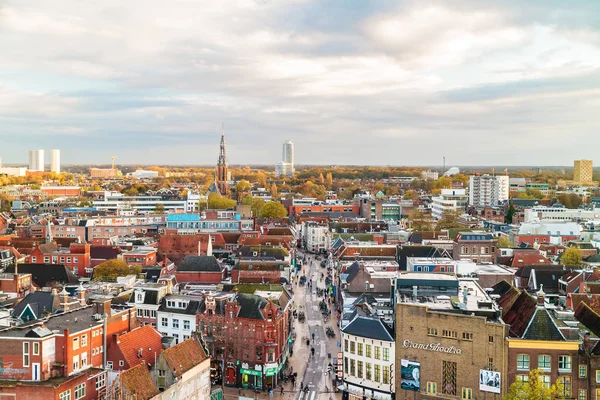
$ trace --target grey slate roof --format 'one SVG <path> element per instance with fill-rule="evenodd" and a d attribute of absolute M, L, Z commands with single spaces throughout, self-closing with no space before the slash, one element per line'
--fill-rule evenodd
<path fill-rule="evenodd" d="M 19 264 L 18 269 L 18 273 L 28 273 L 32 274 L 32 280 L 38 287 L 44 287 L 48 284 L 54 282 L 69 284 L 74 284 L 78 283 L 78 279 L 69 268 L 62 264 Z M 14 272 L 14 266 L 8 267 L 6 272 Z"/>
<path fill-rule="evenodd" d="M 394 341 L 394 338 L 392 334 L 385 324 L 378 318 L 365 317 L 361 316 L 358 316 L 348 324 L 342 331 L 347 334 L 380 340 L 389 341 Z"/>
<path fill-rule="evenodd" d="M 523 334 L 522 338 L 528 340 L 562 341 L 565 341 L 565 338 L 556 325 L 546 309 L 542 307 L 537 307 L 535 313 L 526 329 L 525 333 Z"/>
<path fill-rule="evenodd" d="M 21 302 L 15 306 L 15 307 L 12 311 L 12 318 L 18 318 L 28 305 L 31 309 L 37 318 L 42 317 L 44 312 L 52 313 L 53 309 L 53 301 L 54 297 L 52 293 L 48 292 L 36 291 L 25 296 Z"/>
<path fill-rule="evenodd" d="M 182 264 L 178 267 L 177 272 L 222 272 L 222 269 L 216 258 L 213 256 L 190 256 L 186 256 Z"/>

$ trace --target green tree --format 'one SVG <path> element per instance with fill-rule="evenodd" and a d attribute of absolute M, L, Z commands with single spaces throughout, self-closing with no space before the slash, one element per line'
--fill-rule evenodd
<path fill-rule="evenodd" d="M 510 385 L 508 394 L 502 400 L 550 400 L 565 396 L 563 385 L 557 382 L 549 387 L 542 381 L 539 370 L 535 369 L 530 371 L 528 381 L 517 381 Z"/>
<path fill-rule="evenodd" d="M 433 189 L 447 189 L 452 188 L 452 184 L 453 182 L 451 177 L 445 176 L 441 176 L 443 177 L 440 177 L 435 181 L 433 185 Z"/>
<path fill-rule="evenodd" d="M 514 247 L 513 244 L 508 237 L 509 236 L 503 235 L 498 238 L 498 248 L 512 248 Z"/>
<path fill-rule="evenodd" d="M 141 267 L 135 266 L 138 268 L 133 269 L 129 267 L 125 261 L 117 259 L 111 259 L 113 260 L 108 260 L 98 265 L 94 270 L 93 274 L 94 280 L 99 281 L 115 281 L 117 277 L 125 276 L 129 275 L 133 273 L 137 274 L 137 273 L 141 272 Z"/>
<path fill-rule="evenodd" d="M 563 265 L 570 267 L 575 267 L 581 265 L 582 259 L 582 252 L 579 248 L 573 247 L 568 247 L 563 253 L 561 257 L 561 261 Z"/>
<path fill-rule="evenodd" d="M 250 205 L 251 207 L 252 212 L 254 216 L 259 216 L 261 211 L 265 204 L 266 204 L 264 200 L 258 197 L 253 197 L 252 195 L 248 195 L 243 199 L 242 204 L 245 205 Z"/>
<path fill-rule="evenodd" d="M 250 182 L 244 179 L 241 179 L 241 180 L 237 182 L 234 188 L 235 188 L 236 195 L 239 202 L 242 198 L 243 198 L 245 193 L 250 190 L 252 186 L 251 186 Z"/>
<path fill-rule="evenodd" d="M 280 203 L 275 201 L 270 202 L 266 203 L 260 212 L 259 216 L 265 218 L 283 218 L 287 216 L 287 211 L 284 206 Z"/>
<path fill-rule="evenodd" d="M 512 203 L 510 204 L 505 216 L 505 223 L 512 224 L 512 220 L 515 213 L 516 213 L 516 209 Z"/>
<path fill-rule="evenodd" d="M 235 200 L 229 199 L 220 195 L 216 193 L 210 193 L 208 199 L 208 209 L 229 209 L 234 208 L 237 204 Z"/>
<path fill-rule="evenodd" d="M 428 231 L 432 230 L 433 226 L 433 220 L 426 216 L 422 211 L 415 207 L 409 214 L 409 221 L 414 232 L 415 231 Z"/>

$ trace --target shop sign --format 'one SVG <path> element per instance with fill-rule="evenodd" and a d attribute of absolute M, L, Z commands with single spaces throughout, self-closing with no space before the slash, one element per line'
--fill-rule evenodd
<path fill-rule="evenodd" d="M 265 371 L 265 376 L 274 376 L 277 372 L 277 368 L 266 368 Z"/>
<path fill-rule="evenodd" d="M 413 342 L 409 340 L 404 340 L 403 345 L 404 348 L 410 348 L 422 350 L 426 350 L 430 351 L 437 352 L 460 355 L 462 353 L 461 349 L 451 346 L 447 347 L 443 346 L 439 343 L 419 343 Z"/>
<path fill-rule="evenodd" d="M 241 374 L 243 374 L 255 376 L 262 376 L 262 374 L 260 371 L 256 371 L 254 370 L 241 368 L 240 371 Z"/>

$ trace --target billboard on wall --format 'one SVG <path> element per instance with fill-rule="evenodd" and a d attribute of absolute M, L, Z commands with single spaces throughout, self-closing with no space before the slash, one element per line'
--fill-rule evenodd
<path fill-rule="evenodd" d="M 500 393 L 501 379 L 501 373 L 496 371 L 484 370 L 480 370 L 480 391 L 483 391 L 495 393 Z"/>
<path fill-rule="evenodd" d="M 407 360 L 401 359 L 401 388 L 407 390 L 420 391 L 420 363 L 418 362 Z"/>

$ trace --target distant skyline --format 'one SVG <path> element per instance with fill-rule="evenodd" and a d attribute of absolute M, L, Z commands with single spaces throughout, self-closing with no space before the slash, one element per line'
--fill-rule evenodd
<path fill-rule="evenodd" d="M 274 165 L 280 161 L 283 140 L 294 141 L 296 165 L 441 166 L 444 155 L 448 166 L 572 166 L 575 159 L 591 159 L 600 166 L 600 157 L 595 159 L 600 140 L 600 1 L 516 0 L 409 0 L 325 0 L 221 0 L 217 2 L 105 0 L 81 6 L 80 1 L 5 0 L 0 6 L 0 46 L 0 154 L 3 164 L 28 164 L 29 149 L 60 149 L 61 164 L 110 164 L 110 156 L 117 155 L 116 164 L 179 165 L 214 165 L 217 161 L 222 121 L 227 141 L 228 162 L 232 165 Z"/>

